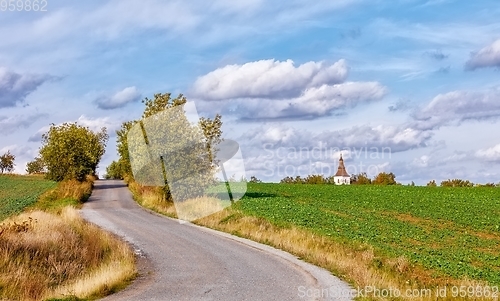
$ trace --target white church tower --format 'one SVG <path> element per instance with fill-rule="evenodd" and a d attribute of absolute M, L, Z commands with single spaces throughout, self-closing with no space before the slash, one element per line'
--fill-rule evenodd
<path fill-rule="evenodd" d="M 337 172 L 334 176 L 334 181 L 336 185 L 350 185 L 350 177 L 345 168 L 342 156 L 342 154 L 340 154 L 339 164 Z"/>

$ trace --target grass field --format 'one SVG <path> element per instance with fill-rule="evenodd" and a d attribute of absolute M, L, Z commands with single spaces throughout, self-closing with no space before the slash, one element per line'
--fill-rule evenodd
<path fill-rule="evenodd" d="M 233 207 L 247 215 L 265 218 L 273 224 L 286 227 L 294 225 L 348 244 L 366 244 L 374 247 L 375 251 L 384 256 L 397 258 L 403 256 L 412 264 L 420 265 L 434 272 L 436 276 L 447 276 L 458 279 L 466 278 L 485 281 L 493 285 L 500 285 L 500 188 L 462 188 L 383 186 L 346 186 L 278 184 L 250 184 L 246 196 Z"/>
<path fill-rule="evenodd" d="M 56 184 L 55 182 L 46 180 L 39 176 L 26 176 L 4 175 L 0 175 L 0 221 L 13 214 L 20 213 L 26 207 L 35 203 L 40 195 L 47 190 L 55 188 Z"/>

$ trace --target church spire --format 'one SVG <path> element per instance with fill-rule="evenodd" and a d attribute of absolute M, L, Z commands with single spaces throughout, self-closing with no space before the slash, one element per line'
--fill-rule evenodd
<path fill-rule="evenodd" d="M 337 172 L 335 175 L 335 176 L 350 177 L 345 168 L 342 156 L 342 154 L 340 154 L 339 164 Z"/>

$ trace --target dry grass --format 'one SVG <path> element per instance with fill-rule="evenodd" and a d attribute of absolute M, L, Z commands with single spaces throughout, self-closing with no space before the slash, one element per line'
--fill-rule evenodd
<path fill-rule="evenodd" d="M 15 300 L 40 300 L 73 296 L 80 298 L 87 298 L 95 296 L 102 296 L 114 290 L 128 281 L 135 275 L 135 260 L 134 255 L 127 244 L 82 219 L 74 208 L 66 207 L 57 215 L 40 211 L 29 212 L 6 220 L 0 224 L 0 299 Z"/>
<path fill-rule="evenodd" d="M 62 209 L 69 205 L 79 208 L 90 196 L 92 192 L 94 178 L 89 177 L 87 181 L 81 182 L 74 180 L 68 180 L 60 182 L 56 188 L 48 191 L 41 195 L 38 201 L 32 207 L 32 209 L 47 211 L 55 213 L 60 213 Z"/>
<path fill-rule="evenodd" d="M 161 188 L 157 187 L 142 186 L 134 181 L 128 181 L 128 186 L 132 193 L 136 202 L 145 207 L 152 210 L 165 215 L 173 218 L 177 218 L 177 215 L 174 204 L 171 202 L 167 202 L 161 191 Z"/>

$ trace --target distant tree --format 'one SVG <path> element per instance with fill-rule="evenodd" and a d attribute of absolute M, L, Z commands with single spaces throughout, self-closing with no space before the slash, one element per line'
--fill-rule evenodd
<path fill-rule="evenodd" d="M 97 167 L 105 151 L 105 147 L 108 139 L 106 128 L 102 128 L 100 132 L 93 132 L 87 127 L 82 126 L 75 123 L 65 123 L 58 126 L 52 124 L 48 132 L 42 135 L 42 146 L 40 149 L 40 156 L 44 163 L 47 169 L 46 178 L 55 181 L 61 181 L 67 179 L 75 179 L 81 181 L 85 179 L 87 175 L 94 175 Z"/>
<path fill-rule="evenodd" d="M 296 176 L 295 178 L 288 176 L 284 178 L 279 182 L 281 183 L 298 184 L 302 184 L 304 183 L 304 179 L 299 176 Z"/>
<path fill-rule="evenodd" d="M 356 185 L 367 185 L 372 184 L 372 180 L 367 176 L 366 172 L 365 172 L 354 175 L 351 178 L 351 184 Z"/>
<path fill-rule="evenodd" d="M 26 172 L 29 174 L 41 174 L 46 173 L 46 169 L 45 165 L 43 161 L 40 157 L 36 157 L 33 161 L 27 163 Z"/>
<path fill-rule="evenodd" d="M 396 177 L 392 172 L 390 173 L 382 172 L 375 176 L 375 177 L 372 183 L 378 185 L 396 185 L 397 183 L 395 179 Z"/>
<path fill-rule="evenodd" d="M 108 179 L 118 179 L 122 180 L 124 177 L 124 173 L 122 169 L 124 167 L 117 161 L 113 161 L 106 169 L 106 173 L 105 178 Z"/>
<path fill-rule="evenodd" d="M 287 183 L 289 184 L 294 183 L 294 179 L 292 177 L 288 176 L 287 176 L 279 181 L 281 182 L 279 183 Z"/>
<path fill-rule="evenodd" d="M 429 181 L 427 184 L 428 187 L 436 187 L 437 185 L 435 180 L 431 180 L 433 181 Z"/>
<path fill-rule="evenodd" d="M 321 175 L 309 175 L 302 181 L 306 184 L 325 184 L 326 182 L 325 178 Z"/>
<path fill-rule="evenodd" d="M 473 183 L 468 180 L 456 179 L 447 179 L 449 180 L 442 181 L 440 185 L 440 186 L 445 187 L 473 187 L 474 185 Z"/>
<path fill-rule="evenodd" d="M 415 184 L 413 180 L 410 185 L 411 186 L 415 186 Z"/>
<path fill-rule="evenodd" d="M 256 177 L 255 176 L 251 176 L 251 178 L 249 182 L 252 183 L 261 183 L 263 182 Z"/>
<path fill-rule="evenodd" d="M 15 166 L 15 162 L 14 164 L 15 159 L 15 155 L 11 154 L 9 149 L 7 152 L 0 156 L 0 174 L 4 174 L 5 172 L 9 173 L 13 171 Z"/>
<path fill-rule="evenodd" d="M 476 187 L 495 187 L 497 186 L 493 183 L 487 183 L 483 184 L 476 184 Z"/>

